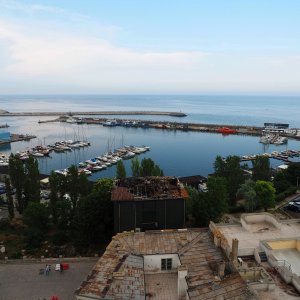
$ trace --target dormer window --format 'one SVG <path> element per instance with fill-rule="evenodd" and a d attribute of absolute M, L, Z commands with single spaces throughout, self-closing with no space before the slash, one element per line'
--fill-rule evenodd
<path fill-rule="evenodd" d="M 161 259 L 161 270 L 171 270 L 172 268 L 172 258 L 168 258 L 164 259 Z"/>

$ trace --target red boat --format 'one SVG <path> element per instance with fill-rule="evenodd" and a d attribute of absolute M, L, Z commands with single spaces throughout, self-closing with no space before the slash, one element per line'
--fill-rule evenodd
<path fill-rule="evenodd" d="M 221 127 L 217 129 L 218 134 L 219 133 L 226 134 L 233 134 L 238 132 L 236 130 L 225 127 Z"/>

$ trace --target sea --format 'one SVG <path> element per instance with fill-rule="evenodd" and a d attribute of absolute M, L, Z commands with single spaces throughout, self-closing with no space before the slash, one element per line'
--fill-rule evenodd
<path fill-rule="evenodd" d="M 138 156 L 141 161 L 144 157 L 153 159 L 163 170 L 165 175 L 178 176 L 200 175 L 205 176 L 213 172 L 213 164 L 216 156 L 261 154 L 267 152 L 287 150 L 300 150 L 300 141 L 291 139 L 284 145 L 264 145 L 259 142 L 259 137 L 240 135 L 224 135 L 213 133 L 208 133 L 154 129 L 150 128 L 106 127 L 99 125 L 76 124 L 52 122 L 48 123 L 41 123 L 37 121 L 50 120 L 56 118 L 49 116 L 37 116 L 25 117 L 0 117 L 0 125 L 6 124 L 10 127 L 0 130 L 12 133 L 36 135 L 35 139 L 3 145 L 0 149 L 0 153 L 14 153 L 40 145 L 47 145 L 58 141 L 70 139 L 75 140 L 88 140 L 92 146 L 63 153 L 51 153 L 49 157 L 38 158 L 40 172 L 44 174 L 50 174 L 51 170 L 62 169 L 100 155 L 125 145 L 149 146 L 151 150 Z M 134 119 L 228 125 L 245 125 L 262 126 L 266 122 L 287 123 L 292 128 L 300 128 L 300 97 L 284 96 L 202 95 L 0 95 L 0 109 L 15 112 L 62 111 L 70 113 L 78 111 L 168 111 L 185 113 L 187 117 L 155 116 L 144 115 L 104 116 L 110 118 Z M 112 166 L 105 170 L 93 174 L 89 179 L 94 180 L 104 177 L 113 178 L 116 174 L 116 167 Z M 131 176 L 130 160 L 125 160 L 125 164 L 127 175 Z M 283 162 L 271 159 L 272 166 L 276 167 Z"/>

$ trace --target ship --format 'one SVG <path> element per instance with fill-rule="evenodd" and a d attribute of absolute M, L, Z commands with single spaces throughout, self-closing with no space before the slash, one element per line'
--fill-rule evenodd
<path fill-rule="evenodd" d="M 237 131 L 233 129 L 226 127 L 221 127 L 217 129 L 218 134 L 219 133 L 226 134 L 232 134 L 237 133 Z"/>

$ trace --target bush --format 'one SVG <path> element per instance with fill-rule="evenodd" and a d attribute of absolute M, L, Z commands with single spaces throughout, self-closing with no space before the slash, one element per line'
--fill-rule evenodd
<path fill-rule="evenodd" d="M 39 248 L 44 238 L 44 235 L 42 231 L 36 228 L 28 228 L 28 229 L 26 232 L 25 239 L 26 247 L 30 249 L 32 249 Z"/>
<path fill-rule="evenodd" d="M 245 208 L 244 205 L 236 205 L 238 206 L 233 206 L 229 207 L 229 213 L 236 213 L 245 212 Z"/>
<path fill-rule="evenodd" d="M 66 244 L 69 240 L 68 236 L 67 235 L 64 231 L 59 231 L 55 233 L 52 238 L 52 241 L 54 245 L 59 246 Z"/>
<path fill-rule="evenodd" d="M 282 201 L 286 198 L 296 193 L 297 189 L 298 188 L 293 186 L 291 187 L 290 187 L 283 192 L 279 193 L 275 198 L 276 202 L 278 202 Z"/>

